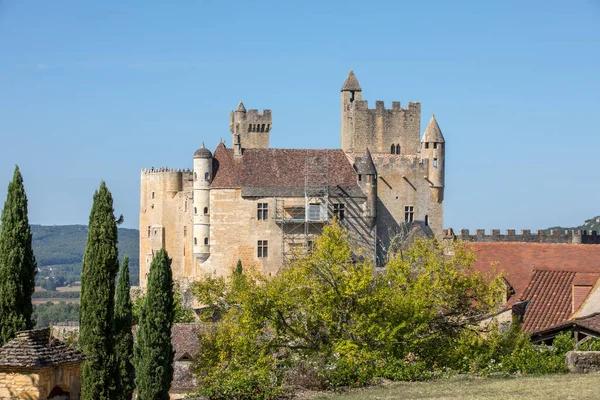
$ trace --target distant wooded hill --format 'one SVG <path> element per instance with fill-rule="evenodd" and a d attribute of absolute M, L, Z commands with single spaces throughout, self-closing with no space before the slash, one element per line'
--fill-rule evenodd
<path fill-rule="evenodd" d="M 49 288 L 71 284 L 80 280 L 81 265 L 86 243 L 88 228 L 83 225 L 63 225 L 53 226 L 31 225 L 33 240 L 33 248 L 40 271 L 37 277 L 37 283 Z M 132 285 L 137 285 L 139 280 L 139 231 L 136 229 L 118 228 L 118 240 L 119 257 L 121 261 L 124 255 L 129 255 L 130 281 Z"/>
<path fill-rule="evenodd" d="M 600 215 L 595 217 L 587 220 L 581 225 L 577 227 L 563 227 L 557 226 L 549 228 L 547 229 L 550 230 L 554 230 L 552 229 L 561 230 L 587 230 L 600 231 Z"/>

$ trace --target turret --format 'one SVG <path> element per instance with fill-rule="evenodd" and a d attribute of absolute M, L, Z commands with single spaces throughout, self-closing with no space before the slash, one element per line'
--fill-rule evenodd
<path fill-rule="evenodd" d="M 203 146 L 194 153 L 193 167 L 194 165 L 193 182 L 193 253 L 195 258 L 203 263 L 210 255 L 210 184 L 212 180 L 212 153 Z"/>
<path fill-rule="evenodd" d="M 358 183 L 367 197 L 367 200 L 363 212 L 363 216 L 369 220 L 369 227 L 373 228 L 375 225 L 377 214 L 377 172 L 372 159 L 369 149 L 367 148 L 363 156 L 355 159 L 355 164 L 358 176 Z"/>
<path fill-rule="evenodd" d="M 261 112 L 255 109 L 246 110 L 243 102 L 240 102 L 237 108 L 230 113 L 230 130 L 232 134 L 232 145 L 235 156 L 242 156 L 244 149 L 251 148 L 269 148 L 270 132 L 272 128 L 272 115 L 271 110 L 266 109 Z"/>
<path fill-rule="evenodd" d="M 428 174 L 427 178 L 432 188 L 438 189 L 438 202 L 441 202 L 443 195 L 445 168 L 445 141 L 434 115 L 433 114 L 424 134 L 421 145 L 421 160 L 428 160 Z"/>
<path fill-rule="evenodd" d="M 362 90 L 358 81 L 353 71 L 351 69 L 341 89 L 341 148 L 347 150 L 354 147 L 352 142 L 354 127 L 353 115 L 351 111 L 353 101 L 362 100 Z"/>

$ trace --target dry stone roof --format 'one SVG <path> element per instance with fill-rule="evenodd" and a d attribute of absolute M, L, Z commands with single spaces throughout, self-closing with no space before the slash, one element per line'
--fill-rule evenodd
<path fill-rule="evenodd" d="M 4 345 L 0 350 L 0 367 L 42 367 L 83 361 L 85 357 L 83 353 L 50 336 L 50 328 L 25 331 L 18 332 L 16 338 Z"/>
<path fill-rule="evenodd" d="M 335 196 L 364 197 L 364 194 L 358 185 L 356 173 L 342 149 L 274 149 L 270 148 L 254 149 L 244 149 L 242 157 L 235 157 L 232 149 L 226 148 L 222 142 L 214 152 L 213 180 L 210 188 L 242 188 L 242 196 L 249 197 L 304 197 L 305 179 L 307 167 L 307 158 L 316 159 L 321 165 L 326 164 L 327 184 L 330 195 Z"/>
<path fill-rule="evenodd" d="M 364 155 L 361 158 L 357 157 L 355 162 L 357 169 L 358 174 L 372 175 L 376 175 L 377 173 L 376 169 L 373 162 L 370 152 L 367 147 Z"/>
<path fill-rule="evenodd" d="M 342 91 L 360 91 L 362 90 L 358 81 L 353 71 L 351 69 L 345 81 L 341 90 Z"/>
<path fill-rule="evenodd" d="M 445 141 L 443 135 L 434 115 L 433 114 L 423 136 L 423 142 L 433 142 L 444 143 Z"/>

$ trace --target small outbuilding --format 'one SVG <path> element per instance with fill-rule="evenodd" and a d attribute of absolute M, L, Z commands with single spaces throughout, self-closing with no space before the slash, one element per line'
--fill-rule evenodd
<path fill-rule="evenodd" d="M 84 358 L 83 353 L 57 339 L 51 337 L 50 328 L 39 329 L 19 332 L 15 338 L 0 348 L 0 399 L 20 399 L 43 400 L 47 399 L 60 400 L 79 400 L 81 387 L 80 376 L 80 368 Z"/>

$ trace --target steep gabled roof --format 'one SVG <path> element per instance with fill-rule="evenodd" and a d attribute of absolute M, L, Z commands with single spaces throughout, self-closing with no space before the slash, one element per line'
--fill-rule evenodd
<path fill-rule="evenodd" d="M 242 157 L 235 157 L 232 150 L 220 144 L 214 152 L 213 179 L 210 189 L 225 188 L 237 188 L 242 189 L 242 196 L 253 197 L 271 197 L 275 196 L 290 197 L 304 197 L 305 181 L 307 166 L 307 158 L 315 160 L 322 166 L 327 175 L 327 183 L 330 195 L 347 195 L 351 197 L 365 197 L 357 182 L 356 174 L 342 149 L 315 150 L 311 149 L 245 149 Z"/>
<path fill-rule="evenodd" d="M 50 328 L 25 331 L 17 333 L 16 338 L 5 344 L 0 350 L 0 367 L 43 367 L 83 361 L 85 358 L 84 354 L 72 347 L 59 340 L 50 337 Z"/>
<path fill-rule="evenodd" d="M 362 90 L 358 81 L 353 71 L 351 69 L 345 81 L 341 90 L 342 91 L 360 91 Z"/>
<path fill-rule="evenodd" d="M 426 128 L 423 138 L 423 142 L 433 142 L 444 143 L 445 141 L 442 133 L 436 120 L 433 114 L 428 125 Z"/>

